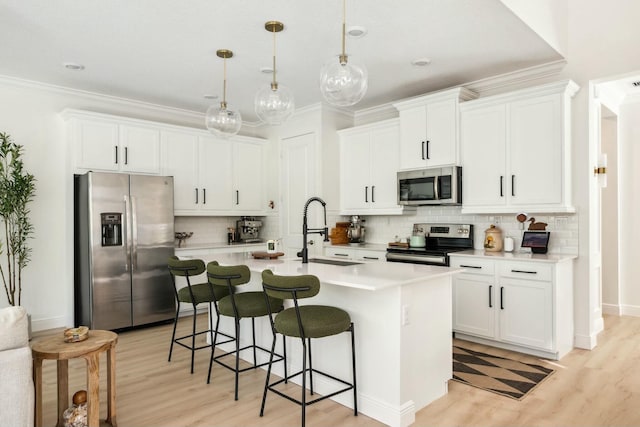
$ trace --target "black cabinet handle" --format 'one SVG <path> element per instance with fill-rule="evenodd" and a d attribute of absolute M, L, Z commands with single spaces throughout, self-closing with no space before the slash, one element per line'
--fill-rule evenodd
<path fill-rule="evenodd" d="M 503 186 L 504 176 L 501 175 L 500 178 L 500 197 L 502 197 L 504 196 L 503 191 Z"/>
<path fill-rule="evenodd" d="M 478 266 L 466 265 L 462 265 L 461 263 L 460 267 L 463 268 L 469 268 L 478 269 L 482 269 L 482 267 Z"/>
<path fill-rule="evenodd" d="M 236 190 L 236 205 L 239 205 L 239 190 Z"/>
<path fill-rule="evenodd" d="M 115 156 L 115 164 L 118 164 L 118 147 L 116 146 L 114 146 Z"/>
<path fill-rule="evenodd" d="M 372 186 L 371 188 L 371 192 L 372 196 L 371 198 L 372 203 L 375 203 L 375 186 Z"/>
<path fill-rule="evenodd" d="M 421 154 L 422 160 L 426 160 L 425 155 L 425 141 L 422 141 L 421 144 Z"/>
<path fill-rule="evenodd" d="M 366 186 L 365 187 L 365 202 L 368 203 L 368 188 L 370 187 Z"/>
<path fill-rule="evenodd" d="M 515 196 L 515 175 L 512 175 L 511 178 L 511 192 L 512 196 Z"/>
<path fill-rule="evenodd" d="M 195 188 L 195 204 L 198 204 L 199 200 L 199 192 L 198 188 Z"/>
<path fill-rule="evenodd" d="M 426 159 L 428 160 L 430 159 L 429 148 L 430 142 L 428 139 L 426 142 Z"/>
<path fill-rule="evenodd" d="M 377 257 L 363 256 L 363 259 L 378 260 L 380 259 Z"/>
<path fill-rule="evenodd" d="M 128 163 L 128 147 L 123 148 L 125 149 L 125 163 L 123 164 L 127 165 Z"/>
<path fill-rule="evenodd" d="M 500 287 L 500 309 L 503 310 L 504 310 L 504 300 L 503 295 L 504 287 Z"/>
<path fill-rule="evenodd" d="M 335 256 L 348 257 L 349 255 L 350 254 L 336 253 L 333 255 Z"/>
<path fill-rule="evenodd" d="M 511 272 L 516 273 L 534 274 L 538 274 L 536 273 L 538 272 L 534 271 L 516 270 L 512 269 Z"/>
<path fill-rule="evenodd" d="M 493 307 L 492 302 L 492 291 L 493 285 L 490 285 L 489 288 L 489 308 L 491 308 Z"/>
<path fill-rule="evenodd" d="M 203 188 L 203 204 L 206 204 L 206 188 Z"/>

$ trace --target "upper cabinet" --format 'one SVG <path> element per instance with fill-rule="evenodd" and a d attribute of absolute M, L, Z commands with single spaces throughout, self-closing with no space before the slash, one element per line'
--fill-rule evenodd
<path fill-rule="evenodd" d="M 64 115 L 69 119 L 70 135 L 72 141 L 75 169 L 150 174 L 158 174 L 160 170 L 160 130 L 153 126 L 149 126 L 140 121 L 120 121 L 111 116 L 101 114 L 69 110 Z"/>
<path fill-rule="evenodd" d="M 459 102 L 475 98 L 475 93 L 460 87 L 392 104 L 399 110 L 400 125 L 399 170 L 407 170 L 456 164 L 460 163 L 459 152 L 458 123 L 459 109 Z"/>
<path fill-rule="evenodd" d="M 206 133 L 197 133 L 170 131 L 162 131 L 162 174 L 174 176 L 174 202 L 176 215 L 264 215 L 266 208 L 264 169 L 264 141 L 256 138 L 236 137 L 229 139 L 219 139 Z"/>
<path fill-rule="evenodd" d="M 462 213 L 575 212 L 571 199 L 571 177 L 570 100 L 579 88 L 573 81 L 565 81 L 475 100 L 461 105 L 461 141 L 463 176 L 463 204 Z"/>
<path fill-rule="evenodd" d="M 345 215 L 377 215 L 402 214 L 405 209 L 397 204 L 397 183 L 399 132 L 398 119 L 392 119 L 376 123 L 355 127 L 339 131 L 340 143 L 340 214 Z"/>

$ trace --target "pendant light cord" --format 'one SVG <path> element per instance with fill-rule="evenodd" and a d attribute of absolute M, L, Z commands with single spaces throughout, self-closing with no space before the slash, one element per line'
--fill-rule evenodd
<path fill-rule="evenodd" d="M 226 74 L 227 76 L 226 69 L 226 57 L 224 57 L 223 60 L 223 99 L 221 103 L 222 110 L 227 108 L 226 97 L 226 87 L 227 83 Z"/>
<path fill-rule="evenodd" d="M 273 35 L 273 81 L 271 85 L 271 90 L 276 91 L 278 86 L 276 76 L 276 29 L 274 25 L 272 33 Z"/>
<path fill-rule="evenodd" d="M 342 34 L 342 53 L 339 58 L 340 62 L 342 65 L 346 65 L 347 61 L 346 48 L 346 39 L 345 41 L 346 35 L 346 0 L 343 0 L 343 11 Z"/>

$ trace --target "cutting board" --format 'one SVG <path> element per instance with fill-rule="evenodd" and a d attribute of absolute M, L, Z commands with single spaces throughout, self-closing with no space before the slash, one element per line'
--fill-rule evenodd
<path fill-rule="evenodd" d="M 253 259 L 276 259 L 279 257 L 284 255 L 284 253 L 280 252 L 270 253 L 263 251 L 256 251 L 252 252 Z"/>

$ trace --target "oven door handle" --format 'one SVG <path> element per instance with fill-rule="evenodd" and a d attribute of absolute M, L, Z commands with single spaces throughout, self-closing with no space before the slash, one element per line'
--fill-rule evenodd
<path fill-rule="evenodd" d="M 400 254 L 388 252 L 386 256 L 387 261 L 392 262 L 411 262 L 425 264 L 430 263 L 440 265 L 446 265 L 446 256 L 416 255 L 404 254 Z"/>

